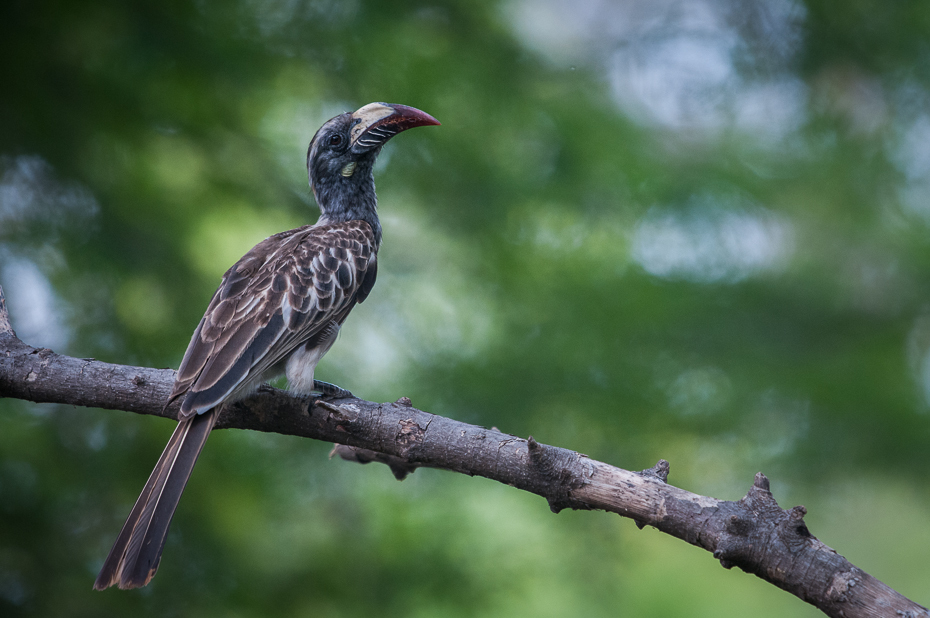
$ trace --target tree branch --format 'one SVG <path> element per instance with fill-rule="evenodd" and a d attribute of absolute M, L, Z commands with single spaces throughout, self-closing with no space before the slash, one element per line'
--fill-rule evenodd
<path fill-rule="evenodd" d="M 257 394 L 224 410 L 215 427 L 246 429 L 306 437 L 339 443 L 335 451 L 347 460 L 386 462 L 400 479 L 419 465 L 486 477 L 544 497 L 552 509 L 599 509 L 625 516 L 707 550 L 726 568 L 738 567 L 789 592 L 834 617 L 930 617 L 929 611 L 862 571 L 813 536 L 804 523 L 805 507 L 782 510 L 770 493 L 768 479 L 759 472 L 746 496 L 738 501 L 724 501 L 694 494 L 667 484 L 668 463 L 662 460 L 652 469 L 638 473 L 616 468 L 572 451 L 433 415 L 412 407 L 408 398 L 381 404 L 354 398 L 326 402 L 296 396 L 265 386 Z M 48 349 L 36 349 L 19 340 L 11 328 L 0 287 L 0 396 L 39 402 L 50 402 L 130 411 L 176 419 L 177 406 L 162 409 L 174 380 L 175 371 L 119 365 L 59 355 Z"/>

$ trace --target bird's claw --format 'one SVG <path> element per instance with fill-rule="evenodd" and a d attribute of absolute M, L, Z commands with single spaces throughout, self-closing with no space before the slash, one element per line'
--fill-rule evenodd
<path fill-rule="evenodd" d="M 353 398 L 354 396 L 351 392 L 334 384 L 318 380 L 314 380 L 314 390 L 319 391 L 323 397 L 331 399 Z"/>

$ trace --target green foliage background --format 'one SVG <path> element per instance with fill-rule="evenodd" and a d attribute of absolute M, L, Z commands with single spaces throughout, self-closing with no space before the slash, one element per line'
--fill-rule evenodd
<path fill-rule="evenodd" d="M 919 2 L 575 1 L 390 2 L 285 0 L 97 2 L 8 0 L 0 5 L 0 273 L 19 336 L 62 353 L 122 363 L 174 368 L 223 270 L 262 237 L 317 218 L 303 168 L 306 144 L 325 118 L 375 100 L 409 104 L 434 114 L 444 126 L 410 131 L 385 148 L 376 175 L 386 235 L 372 299 L 356 310 L 318 373 L 368 399 L 393 401 L 404 394 L 425 410 L 567 447 L 631 470 L 669 459 L 672 483 L 698 493 L 736 500 L 762 469 L 783 506 L 805 503 L 813 534 L 918 603 L 929 604 L 930 486 L 930 5 Z M 280 436 L 221 431 L 212 437 L 177 513 L 158 577 L 143 591 L 92 593 L 92 580 L 173 426 L 132 414 L 2 400 L 0 404 L 0 613 L 4 616 L 617 616 L 815 616 L 814 608 L 748 575 L 723 570 L 704 552 L 604 513 L 550 513 L 543 500 L 484 480 L 422 470 L 400 485 L 383 469 L 326 460 L 327 445 Z"/>

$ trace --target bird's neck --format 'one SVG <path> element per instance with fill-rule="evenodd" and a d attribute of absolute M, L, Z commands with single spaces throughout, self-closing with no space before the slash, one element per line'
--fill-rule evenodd
<path fill-rule="evenodd" d="M 377 212 L 377 200 L 373 178 L 370 174 L 361 182 L 348 183 L 339 187 L 317 187 L 315 193 L 321 212 L 318 224 L 326 224 L 339 223 L 357 220 L 365 221 L 370 225 L 374 233 L 376 246 L 380 246 L 382 235 L 382 229 Z"/>

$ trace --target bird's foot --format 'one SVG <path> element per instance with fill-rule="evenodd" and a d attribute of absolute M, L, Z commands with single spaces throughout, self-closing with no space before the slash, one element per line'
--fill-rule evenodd
<path fill-rule="evenodd" d="M 314 380 L 314 390 L 320 392 L 324 397 L 332 399 L 350 398 L 355 397 L 351 392 L 334 384 L 318 380 Z"/>

